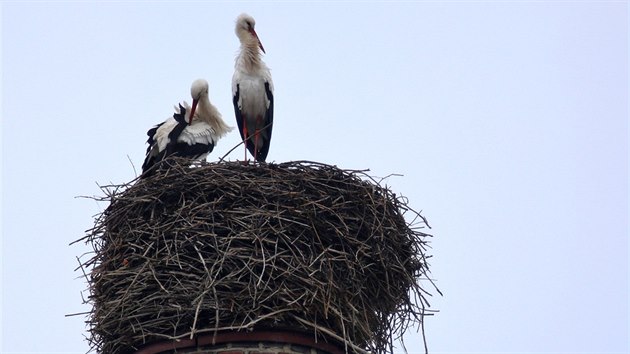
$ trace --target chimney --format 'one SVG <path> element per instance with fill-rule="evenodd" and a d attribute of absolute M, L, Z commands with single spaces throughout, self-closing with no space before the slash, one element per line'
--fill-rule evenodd
<path fill-rule="evenodd" d="M 195 339 L 178 342 L 169 341 L 154 343 L 136 352 L 136 354 L 164 354 L 178 352 L 182 352 L 198 354 L 340 354 L 345 353 L 343 349 L 327 343 L 316 343 L 312 337 L 287 331 L 260 331 L 251 333 L 241 332 L 233 332 L 214 335 L 202 335 Z"/>

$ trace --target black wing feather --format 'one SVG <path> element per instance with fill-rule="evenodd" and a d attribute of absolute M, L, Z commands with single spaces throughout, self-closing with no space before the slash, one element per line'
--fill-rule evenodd
<path fill-rule="evenodd" d="M 257 155 L 259 162 L 265 162 L 269 150 L 272 133 L 273 123 L 274 99 L 273 92 L 271 91 L 269 82 L 265 82 L 265 89 L 268 100 L 270 101 L 269 106 L 266 112 L 264 122 L 265 129 L 267 139 L 259 151 Z"/>
<path fill-rule="evenodd" d="M 236 86 L 236 90 L 235 94 L 233 98 L 233 103 L 235 114 L 236 121 L 237 123 L 242 140 L 245 140 L 245 137 L 243 135 L 243 128 L 244 120 L 238 103 L 240 96 L 240 86 L 238 83 Z"/>
<path fill-rule="evenodd" d="M 177 143 L 177 140 L 187 125 L 185 118 L 186 109 L 180 104 L 180 113 L 174 113 L 173 117 L 178 123 L 168 134 L 169 141 L 164 150 L 159 151 L 157 155 L 151 156 L 150 153 L 156 143 L 155 138 L 158 129 L 165 122 L 163 122 L 150 129 L 147 133 L 149 137 L 147 143 L 149 144 L 145 160 L 142 166 L 143 176 L 151 175 L 145 172 L 149 170 L 159 162 L 163 160 L 167 157 L 176 153 L 182 144 Z M 184 156 L 183 154 L 179 154 L 177 155 Z M 195 145 L 201 145 L 200 143 Z"/>
<path fill-rule="evenodd" d="M 240 86 L 238 83 L 236 86 L 236 92 L 233 98 L 233 103 L 235 112 L 235 116 L 241 137 L 243 141 L 244 141 L 248 151 L 250 152 L 252 156 L 255 156 L 255 146 L 253 140 L 251 139 L 252 135 L 248 131 L 248 136 L 244 136 L 244 132 L 245 118 L 243 115 L 238 103 L 240 96 Z"/>

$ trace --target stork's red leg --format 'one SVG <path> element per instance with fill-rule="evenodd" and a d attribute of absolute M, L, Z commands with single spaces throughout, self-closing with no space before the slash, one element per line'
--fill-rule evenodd
<path fill-rule="evenodd" d="M 255 148 L 254 155 L 255 161 L 257 161 L 258 145 L 259 135 L 259 130 L 257 129 L 255 130 L 254 139 L 254 144 Z"/>
<path fill-rule="evenodd" d="M 244 119 L 243 126 L 243 140 L 245 148 L 245 151 L 244 162 L 247 162 L 247 142 L 248 138 L 247 133 L 247 127 L 246 122 Z"/>
<path fill-rule="evenodd" d="M 254 137 L 255 152 L 254 155 L 255 161 L 259 161 L 257 159 L 258 148 L 259 136 L 260 131 L 259 128 L 261 124 L 262 118 L 263 117 L 259 116 L 256 119 L 256 127 Z"/>

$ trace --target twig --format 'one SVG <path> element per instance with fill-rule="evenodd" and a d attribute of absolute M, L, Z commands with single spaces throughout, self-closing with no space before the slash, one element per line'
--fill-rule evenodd
<path fill-rule="evenodd" d="M 392 353 L 394 340 L 401 340 L 405 329 L 418 322 L 424 334 L 423 319 L 429 314 L 427 297 L 437 288 L 429 272 L 426 251 L 429 234 L 421 232 L 428 224 L 425 218 L 409 206 L 406 198 L 396 195 L 362 170 L 346 170 L 312 161 L 244 165 L 238 161 L 203 164 L 192 168 L 189 160 L 172 158 L 148 178 L 119 185 L 99 185 L 105 196 L 87 197 L 109 204 L 80 241 L 90 244 L 94 252 L 89 259 L 77 258 L 90 288 L 89 302 L 94 306 L 88 314 L 89 342 L 97 352 L 120 353 L 158 339 L 194 338 L 195 334 L 234 330 L 252 330 L 281 327 L 313 333 L 316 338 L 328 338 L 350 353 Z"/>

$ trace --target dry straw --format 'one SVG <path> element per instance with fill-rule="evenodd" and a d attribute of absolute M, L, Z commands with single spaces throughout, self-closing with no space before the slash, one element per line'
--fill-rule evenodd
<path fill-rule="evenodd" d="M 91 346 L 99 353 L 130 353 L 150 342 L 191 338 L 198 334 L 261 329 L 288 329 L 310 333 L 316 340 L 337 343 L 349 353 L 392 353 L 394 343 L 410 325 L 422 326 L 423 317 L 429 314 L 426 290 L 421 287 L 421 280 L 434 289 L 428 274 L 426 221 L 401 198 L 362 171 L 350 171 L 319 163 L 300 161 L 277 164 L 244 164 L 237 162 L 223 162 L 190 167 L 185 160 L 169 159 L 153 176 L 126 184 L 101 187 L 106 195 L 95 199 L 110 203 L 81 241 L 91 244 L 94 253 L 80 263 L 88 282 L 92 309 L 88 316 Z"/>

